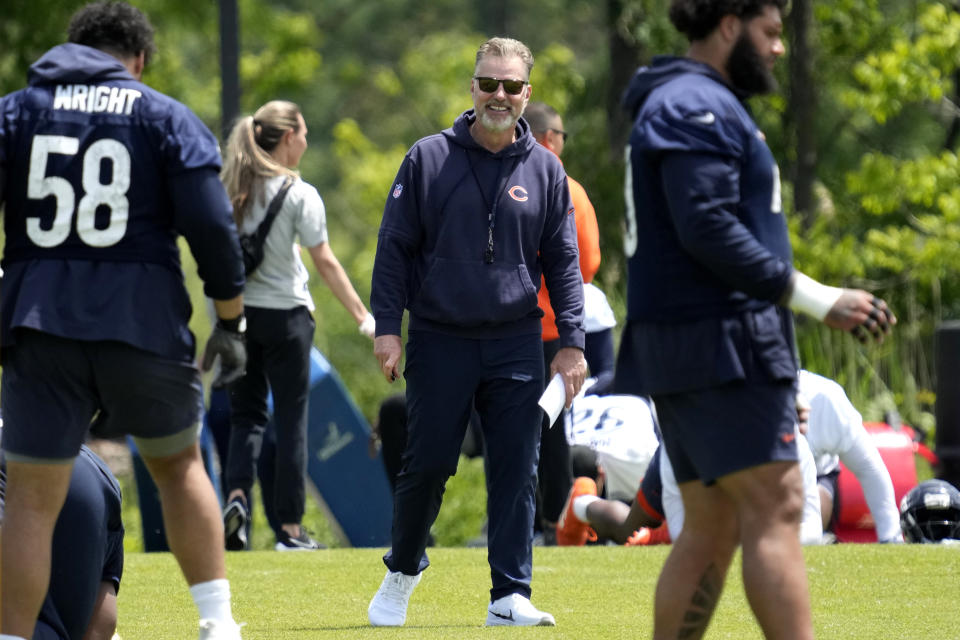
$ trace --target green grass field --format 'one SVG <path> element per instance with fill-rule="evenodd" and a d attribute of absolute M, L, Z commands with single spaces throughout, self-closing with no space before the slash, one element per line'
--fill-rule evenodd
<path fill-rule="evenodd" d="M 650 637 L 653 590 L 668 547 L 632 548 L 619 547 L 535 548 L 533 604 L 556 615 L 556 628 L 484 629 L 489 578 L 485 549 L 441 548 L 430 550 L 432 564 L 412 597 L 405 628 L 369 628 L 365 610 L 385 571 L 380 559 L 384 549 L 334 549 L 308 553 L 281 553 L 266 551 L 227 554 L 236 620 L 244 622 L 244 640 L 334 638 L 456 638 L 525 637 L 602 640 Z M 816 636 L 837 640 L 960 639 L 957 617 L 960 588 L 960 548 L 922 545 L 838 545 L 806 548 Z M 195 637 L 196 613 L 171 554 L 129 553 L 119 600 L 119 634 L 125 639 L 187 639 Z M 761 638 L 744 597 L 737 558 L 707 638 L 748 639 Z"/>

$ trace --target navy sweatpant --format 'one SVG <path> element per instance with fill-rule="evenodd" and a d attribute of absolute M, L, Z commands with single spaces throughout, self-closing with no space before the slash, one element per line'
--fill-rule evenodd
<path fill-rule="evenodd" d="M 502 339 L 473 339 L 415 330 L 407 342 L 405 376 L 407 384 L 408 438 L 394 492 L 392 547 L 383 560 L 390 570 L 414 575 L 430 565 L 425 553 L 427 535 L 439 511 L 446 481 L 455 472 L 473 401 L 478 411 L 486 447 L 488 534 L 488 556 L 492 578 L 491 601 L 515 592 L 530 597 L 534 500 L 542 412 L 537 403 L 543 388 L 543 358 L 541 336 L 534 334 Z"/>

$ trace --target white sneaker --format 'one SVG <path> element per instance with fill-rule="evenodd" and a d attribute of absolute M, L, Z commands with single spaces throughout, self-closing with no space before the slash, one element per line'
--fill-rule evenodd
<path fill-rule="evenodd" d="M 212 619 L 202 619 L 200 622 L 200 629 L 199 640 L 241 640 L 240 629 L 240 625 L 230 622 L 225 622 Z"/>
<path fill-rule="evenodd" d="M 537 610 L 526 597 L 520 594 L 516 593 L 500 598 L 489 605 L 486 626 L 555 626 L 555 619 L 551 614 Z"/>
<path fill-rule="evenodd" d="M 393 572 L 388 570 L 382 582 L 380 587 L 368 606 L 368 616 L 371 626 L 402 626 L 405 622 L 408 602 L 413 590 L 421 579 L 422 572 L 414 576 L 410 576 L 399 572 Z"/>

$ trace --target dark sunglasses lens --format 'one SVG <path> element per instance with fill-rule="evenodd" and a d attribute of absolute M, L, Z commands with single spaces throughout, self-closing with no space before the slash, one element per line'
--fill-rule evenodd
<path fill-rule="evenodd" d="M 502 80 L 505 92 L 511 95 L 515 95 L 519 94 L 522 90 L 525 82 L 518 80 Z"/>
<path fill-rule="evenodd" d="M 522 90 L 525 82 L 521 80 L 499 80 L 495 78 L 487 77 L 476 77 L 477 85 L 482 92 L 489 93 L 496 93 L 498 86 L 502 81 L 505 93 L 512 95 L 518 95 Z"/>
<path fill-rule="evenodd" d="M 477 77 L 477 84 L 481 91 L 488 93 L 492 93 L 496 92 L 499 83 L 497 79 L 486 77 Z"/>

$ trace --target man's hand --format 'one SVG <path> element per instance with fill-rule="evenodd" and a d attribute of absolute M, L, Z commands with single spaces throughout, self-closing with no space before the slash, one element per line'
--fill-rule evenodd
<path fill-rule="evenodd" d="M 559 350 L 551 363 L 550 374 L 551 380 L 556 373 L 560 373 L 564 381 L 566 398 L 565 403 L 566 408 L 570 407 L 574 398 L 578 394 L 586 376 L 587 367 L 582 350 L 574 347 L 564 347 Z"/>
<path fill-rule="evenodd" d="M 221 327 L 219 322 L 214 328 L 206 344 L 205 350 L 202 361 L 202 371 L 208 371 L 212 368 L 216 358 L 220 357 L 220 369 L 219 373 L 212 383 L 212 388 L 219 389 L 230 384 L 244 375 L 247 357 L 243 332 L 231 330 Z"/>
<path fill-rule="evenodd" d="M 898 322 L 884 300 L 876 297 L 866 291 L 858 289 L 844 289 L 840 296 L 829 310 L 823 322 L 833 328 L 848 330 L 862 343 L 867 343 L 871 338 L 881 344 L 885 336 L 891 332 L 892 326 Z"/>
<path fill-rule="evenodd" d="M 400 336 L 394 335 L 382 335 L 374 338 L 374 354 L 387 381 L 393 383 L 399 376 L 399 366 L 402 355 L 402 344 Z"/>

